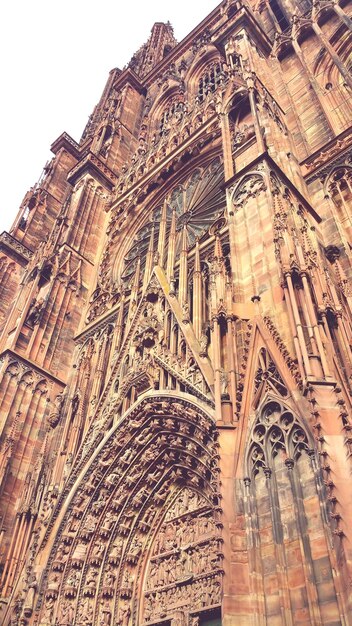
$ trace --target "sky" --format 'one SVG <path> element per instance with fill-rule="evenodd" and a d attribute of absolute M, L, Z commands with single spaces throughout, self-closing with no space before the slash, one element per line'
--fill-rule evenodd
<path fill-rule="evenodd" d="M 158 21 L 170 21 L 173 26 L 176 39 L 180 41 L 220 3 L 216 0 L 149 0 L 149 2 L 112 0 L 18 0 L 14 2 L 3 1 L 0 13 L 0 67 L 1 93 L 0 104 L 1 134 L 0 168 L 2 194 L 0 200 L 0 232 L 10 229 L 26 191 L 37 181 L 47 160 L 51 158 L 50 145 L 65 130 L 78 142 L 88 118 L 100 97 L 110 70 L 115 67 L 122 68 L 149 36 L 153 24 Z"/>

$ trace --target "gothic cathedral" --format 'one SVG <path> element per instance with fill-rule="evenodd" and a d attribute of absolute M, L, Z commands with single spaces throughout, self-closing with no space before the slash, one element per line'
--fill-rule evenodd
<path fill-rule="evenodd" d="M 155 23 L 149 38 L 123 70 L 114 69 L 78 143 L 65 132 L 52 143 L 53 157 L 24 199 L 12 229 L 0 235 L 0 532 L 0 622 L 5 626 L 352 626 L 352 2 L 339 0 L 225 0 L 178 44 L 169 23 Z"/>

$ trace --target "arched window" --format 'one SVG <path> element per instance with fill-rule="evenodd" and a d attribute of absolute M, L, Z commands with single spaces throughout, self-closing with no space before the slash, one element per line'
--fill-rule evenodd
<path fill-rule="evenodd" d="M 166 131 L 169 123 L 173 117 L 180 120 L 183 116 L 185 109 L 185 102 L 178 100 L 174 100 L 173 102 L 169 103 L 167 107 L 163 112 L 160 119 L 159 131 L 162 133 Z"/>
<path fill-rule="evenodd" d="M 284 31 L 289 28 L 290 24 L 283 9 L 282 8 L 278 0 L 269 0 L 269 4 L 280 27 L 281 31 Z"/>
<path fill-rule="evenodd" d="M 165 58 L 171 51 L 172 50 L 172 46 L 170 45 L 165 45 L 164 47 L 163 54 L 163 58 Z"/>
<path fill-rule="evenodd" d="M 19 224 L 19 229 L 25 231 L 30 211 L 28 206 L 27 206 L 24 211 L 21 217 Z"/>
<path fill-rule="evenodd" d="M 198 86 L 197 99 L 199 102 L 203 102 L 206 96 L 210 93 L 214 93 L 223 81 L 223 74 L 221 64 L 217 62 L 209 68 L 207 70 L 199 80 Z"/>
<path fill-rule="evenodd" d="M 28 225 L 28 222 L 31 210 L 35 207 L 37 203 L 37 199 L 38 199 L 36 194 L 35 192 L 26 204 L 18 224 L 18 228 L 23 231 L 25 231 Z"/>
<path fill-rule="evenodd" d="M 256 580 L 256 591 L 264 600 L 264 611 L 269 623 L 281 623 L 280 578 L 283 572 L 287 591 L 286 598 L 291 623 L 298 623 L 300 611 L 304 611 L 309 617 L 309 622 L 314 623 L 315 610 L 320 592 L 319 563 L 324 562 L 324 584 L 331 600 L 330 608 L 337 622 L 339 613 L 330 553 L 329 540 L 326 534 L 327 514 L 325 503 L 321 498 L 324 492 L 319 464 L 312 442 L 303 424 L 281 400 L 267 396 L 252 426 L 247 455 L 247 476 L 244 481 L 247 496 L 245 500 L 245 516 L 247 520 L 250 544 L 256 548 L 250 563 L 252 578 Z M 291 588 L 289 582 L 294 575 L 295 585 Z M 299 605 L 294 602 L 296 597 L 300 597 Z M 315 601 L 311 601 L 312 594 L 316 594 Z M 319 543 L 319 555 L 315 549 Z M 308 588 L 310 596 L 305 592 Z"/>

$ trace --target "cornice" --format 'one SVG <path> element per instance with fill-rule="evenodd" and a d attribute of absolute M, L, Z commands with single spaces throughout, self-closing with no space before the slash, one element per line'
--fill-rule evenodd
<path fill-rule="evenodd" d="M 30 369 L 34 370 L 42 376 L 49 379 L 59 385 L 65 387 L 67 383 L 63 380 L 54 375 L 50 372 L 29 359 L 13 350 L 9 349 L 5 349 L 0 355 L 0 360 L 8 356 L 13 357 L 14 360 L 19 361 L 24 364 Z"/>
<path fill-rule="evenodd" d="M 56 155 L 60 149 L 64 148 L 68 152 L 75 158 L 78 159 L 80 155 L 80 146 L 68 133 L 64 132 L 51 144 L 50 150 Z"/>
<path fill-rule="evenodd" d="M 22 266 L 26 266 L 29 261 L 33 257 L 33 252 L 9 233 L 5 231 L 3 231 L 0 236 L 0 251 L 4 252 L 4 253 Z"/>
<path fill-rule="evenodd" d="M 325 144 L 310 156 L 300 163 L 303 175 L 308 184 L 318 178 L 325 177 L 334 165 L 344 162 L 345 159 L 352 147 L 352 127 L 351 127 L 330 141 Z"/>
<path fill-rule="evenodd" d="M 254 159 L 232 177 L 225 182 L 221 187 L 225 190 L 229 189 L 235 182 L 240 180 L 244 176 L 255 169 L 259 163 L 264 162 L 268 164 L 280 177 L 281 179 L 291 192 L 295 194 L 299 201 L 319 224 L 322 220 L 322 219 L 315 210 L 308 200 L 297 188 L 287 176 L 281 168 L 266 151 L 265 151 Z"/>
<path fill-rule="evenodd" d="M 117 180 L 116 174 L 92 152 L 90 152 L 68 173 L 67 180 L 70 184 L 74 185 L 80 177 L 81 177 L 86 173 L 90 173 L 106 188 L 111 191 Z"/>
<path fill-rule="evenodd" d="M 118 76 L 114 82 L 113 85 L 115 89 L 121 89 L 127 84 L 131 86 L 138 92 L 141 94 L 143 94 L 145 90 L 143 79 L 142 79 L 129 67 L 125 68 Z"/>

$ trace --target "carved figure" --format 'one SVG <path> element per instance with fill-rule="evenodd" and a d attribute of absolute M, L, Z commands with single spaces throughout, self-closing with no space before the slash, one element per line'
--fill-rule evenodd
<path fill-rule="evenodd" d="M 68 552 L 68 549 L 63 542 L 60 542 L 59 546 L 58 546 L 56 554 L 54 563 L 60 564 L 64 563 L 66 556 Z"/>
<path fill-rule="evenodd" d="M 40 317 L 41 312 L 44 304 L 44 298 L 37 299 L 39 300 L 33 299 L 32 301 L 26 317 L 26 323 L 27 323 L 34 326 L 34 325 L 38 324 Z"/>
<path fill-rule="evenodd" d="M 117 624 L 120 626 L 128 626 L 130 618 L 131 612 L 130 606 L 129 603 L 125 602 L 123 603 L 122 603 L 118 610 Z"/>
<path fill-rule="evenodd" d="M 133 578 L 129 570 L 125 570 L 123 574 L 121 585 L 124 589 L 128 589 L 129 591 L 132 587 L 133 583 Z"/>
<path fill-rule="evenodd" d="M 51 597 L 47 599 L 46 600 L 44 606 L 43 612 L 39 623 L 40 625 L 41 626 L 53 626 L 53 616 L 55 605 L 55 600 Z"/>
<path fill-rule="evenodd" d="M 66 587 L 70 587 L 77 588 L 79 580 L 79 575 L 78 571 L 74 570 L 71 570 L 67 578 L 66 583 Z"/>
<path fill-rule="evenodd" d="M 189 309 L 189 304 L 186 302 L 185 302 L 182 307 L 182 319 L 183 323 L 188 323 L 190 319 L 189 314 L 190 316 Z"/>
<path fill-rule="evenodd" d="M 111 571 L 111 567 L 108 567 L 105 574 L 104 579 L 104 585 L 107 587 L 113 587 L 116 579 L 116 577 L 112 570 Z"/>
<path fill-rule="evenodd" d="M 111 601 L 106 598 L 101 600 L 101 618 L 99 624 L 101 624 L 101 626 L 110 626 L 111 622 L 111 618 L 112 614 L 111 609 Z"/>
<path fill-rule="evenodd" d="M 73 460 L 73 453 L 71 452 L 69 453 L 68 454 L 65 463 L 63 473 L 63 479 L 66 480 L 70 472 Z"/>
<path fill-rule="evenodd" d="M 114 542 L 113 547 L 110 553 L 109 557 L 112 558 L 118 558 L 121 556 L 122 552 L 123 545 L 123 541 L 119 536 Z"/>
<path fill-rule="evenodd" d="M 101 558 L 103 553 L 104 553 L 105 547 L 104 543 L 101 541 L 97 540 L 93 547 L 92 553 L 92 557 L 97 558 Z"/>
<path fill-rule="evenodd" d="M 59 626 L 72 626 L 74 623 L 74 606 L 72 602 L 73 601 L 65 600 L 60 602 L 59 607 L 59 611 L 58 618 Z"/>
<path fill-rule="evenodd" d="M 60 421 L 61 415 L 62 410 L 64 402 L 64 395 L 61 393 L 57 395 L 52 403 L 52 409 L 50 413 L 49 414 L 48 420 L 51 427 L 54 428 L 58 423 Z"/>
<path fill-rule="evenodd" d="M 93 623 L 94 612 L 91 600 L 90 601 L 89 597 L 84 597 L 80 606 L 79 613 L 79 617 L 80 623 L 84 624 L 84 625 L 88 626 Z"/>
<path fill-rule="evenodd" d="M 28 583 L 28 590 L 24 602 L 23 609 L 25 617 L 30 617 L 32 614 L 34 606 L 34 600 L 35 594 L 37 587 L 37 579 L 35 573 L 30 575 Z"/>
<path fill-rule="evenodd" d="M 203 332 L 201 335 L 199 342 L 200 344 L 200 356 L 204 357 L 207 356 L 208 337 L 207 337 L 206 333 Z"/>
<path fill-rule="evenodd" d="M 60 583 L 60 576 L 55 572 L 53 572 L 49 574 L 49 576 L 47 590 L 47 597 L 51 597 L 55 599 L 56 599 L 57 596 Z"/>

